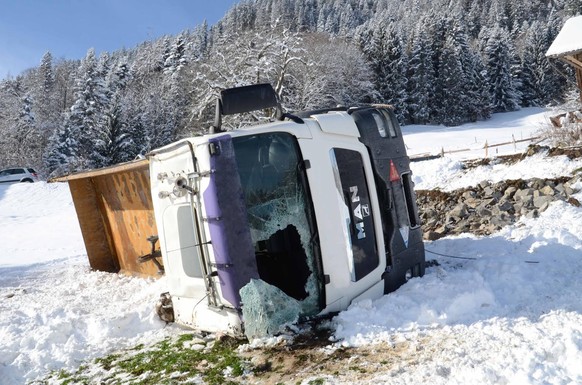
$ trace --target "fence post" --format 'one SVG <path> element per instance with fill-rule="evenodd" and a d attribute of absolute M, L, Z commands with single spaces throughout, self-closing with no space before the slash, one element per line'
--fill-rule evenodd
<path fill-rule="evenodd" d="M 485 152 L 485 158 L 488 158 L 488 143 L 487 139 L 484 146 Z"/>

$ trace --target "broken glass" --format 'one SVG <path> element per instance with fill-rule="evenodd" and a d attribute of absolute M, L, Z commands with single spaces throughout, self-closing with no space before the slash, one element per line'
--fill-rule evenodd
<path fill-rule="evenodd" d="M 295 308 L 289 304 L 297 303 L 300 316 L 316 315 L 321 309 L 321 301 L 323 289 L 316 230 L 303 167 L 303 162 L 295 137 L 287 133 L 267 133 L 252 136 L 233 138 L 233 143 L 247 210 L 247 216 L 255 251 L 259 276 L 269 288 L 261 291 L 256 290 L 257 282 L 253 283 L 253 290 L 246 286 L 241 289 L 241 296 L 245 318 L 245 328 L 249 327 L 247 316 L 266 327 L 274 329 L 248 314 L 257 314 L 276 298 L 278 303 L 285 302 L 290 310 Z M 266 297 L 261 300 L 254 297 L 257 292 Z M 276 323 L 281 321 L 277 316 L 272 321 Z M 287 323 L 291 317 L 289 315 L 283 318 Z"/>
<path fill-rule="evenodd" d="M 245 332 L 245 334 L 249 340 L 274 335 L 280 332 L 283 326 L 297 322 L 302 309 L 300 302 L 284 293 L 281 289 L 269 284 L 262 280 L 250 279 L 252 280 L 239 291 L 243 300 L 243 305 L 242 309 Z"/>

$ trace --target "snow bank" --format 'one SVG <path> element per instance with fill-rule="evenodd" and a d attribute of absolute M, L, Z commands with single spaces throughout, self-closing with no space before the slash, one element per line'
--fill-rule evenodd
<path fill-rule="evenodd" d="M 431 160 L 411 163 L 415 188 L 421 190 L 439 189 L 443 191 L 450 191 L 471 186 L 475 186 L 484 181 L 495 183 L 500 181 L 536 178 L 551 179 L 563 176 L 572 176 L 576 170 L 582 167 L 582 159 L 571 160 L 566 156 L 557 156 L 549 159 L 543 154 L 536 154 L 514 164 L 497 163 L 493 160 L 490 164 L 464 170 L 461 161 L 447 157 Z"/>
<path fill-rule="evenodd" d="M 157 281 L 90 271 L 72 201 L 67 184 L 48 184 L 42 183 L 0 186 L 0 243 L 3 247 L 0 257 L 0 376 L 2 385 L 21 384 L 43 375 L 48 371 L 76 367 L 83 362 L 123 347 L 162 338 L 166 334 L 180 331 L 175 325 L 166 329 L 155 313 L 154 304 L 160 293 L 165 291 L 164 278 Z"/>
<path fill-rule="evenodd" d="M 382 342 L 392 344 L 399 341 L 423 341 L 413 345 L 421 351 L 416 358 L 429 360 L 413 370 L 375 377 L 375 381 L 390 380 L 390 384 L 405 384 L 419 381 L 432 384 L 497 383 L 531 384 L 552 383 L 581 383 L 582 367 L 578 364 L 582 358 L 582 303 L 579 299 L 582 283 L 582 209 L 556 201 L 538 219 L 525 219 L 493 236 L 481 238 L 468 235 L 448 238 L 426 243 L 426 250 L 467 259 L 449 258 L 427 253 L 427 257 L 436 259 L 441 265 L 429 268 L 423 278 L 414 278 L 400 289 L 376 301 L 366 301 L 353 305 L 334 319 L 336 326 L 335 337 L 341 339 L 344 346 L 361 346 Z"/>
<path fill-rule="evenodd" d="M 44 182 L 26 184 L 0 185 L 0 242 L 2 249 L 0 256 L 0 267 L 23 265 L 55 259 L 61 259 L 85 254 L 85 249 L 68 186 L 64 184 L 48 184 Z"/>

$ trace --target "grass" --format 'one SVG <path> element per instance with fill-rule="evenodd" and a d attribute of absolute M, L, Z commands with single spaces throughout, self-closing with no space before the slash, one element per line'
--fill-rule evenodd
<path fill-rule="evenodd" d="M 202 380 L 207 384 L 239 384 L 245 374 L 252 372 L 251 364 L 238 356 L 236 349 L 243 341 L 228 338 L 204 343 L 200 346 L 200 341 L 196 341 L 198 347 L 192 350 L 191 346 L 195 335 L 191 334 L 184 334 L 177 338 L 171 339 L 166 339 L 148 347 L 140 345 L 123 352 L 119 352 L 95 359 L 92 363 L 80 367 L 76 370 L 71 372 L 64 370 L 53 372 L 44 380 L 34 384 L 92 384 L 96 383 L 109 385 L 124 384 L 141 384 L 146 385 L 191 383 L 195 380 Z"/>

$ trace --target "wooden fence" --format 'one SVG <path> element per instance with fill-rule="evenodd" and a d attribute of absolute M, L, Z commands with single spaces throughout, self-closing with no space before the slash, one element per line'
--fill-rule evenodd
<path fill-rule="evenodd" d="M 420 161 L 434 159 L 438 158 L 443 157 L 447 154 L 466 152 L 479 150 L 479 148 L 469 148 L 450 150 L 446 150 L 442 146 L 440 153 L 436 154 L 426 153 L 411 155 L 410 156 L 411 161 Z M 512 133 L 512 140 L 506 142 L 491 144 L 490 145 L 486 139 L 484 146 L 480 149 L 484 149 L 484 158 L 489 158 L 489 149 L 494 148 L 510 145 L 514 145 L 514 151 L 517 151 L 517 144 L 522 142 L 533 141 L 540 139 L 539 136 L 516 140 L 514 135 Z"/>

